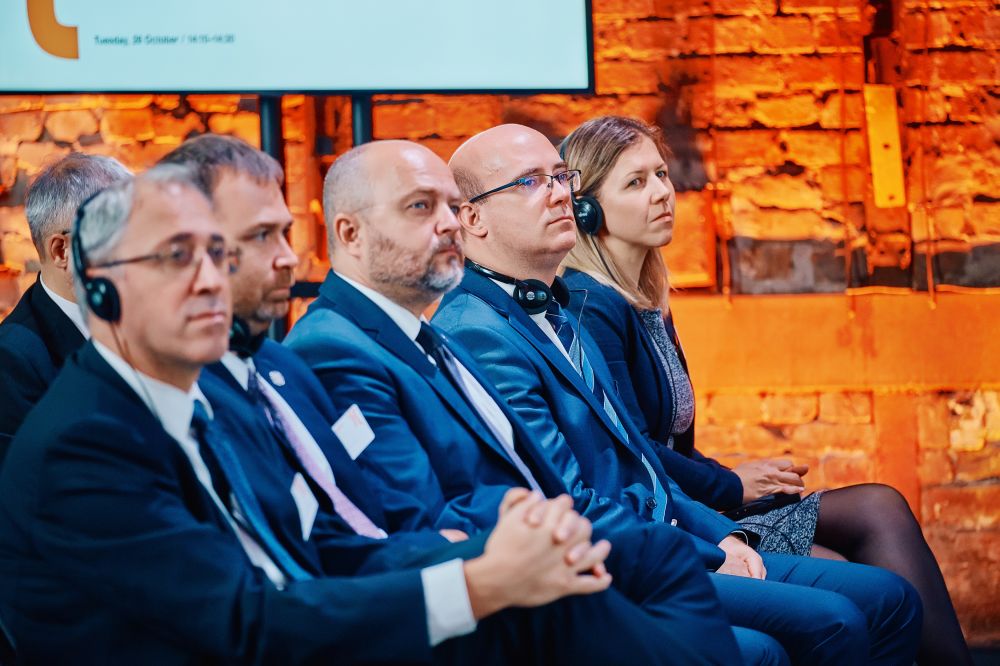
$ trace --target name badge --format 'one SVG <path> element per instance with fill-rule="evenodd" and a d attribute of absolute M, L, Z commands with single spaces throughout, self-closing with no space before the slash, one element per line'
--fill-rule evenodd
<path fill-rule="evenodd" d="M 297 507 L 300 519 L 303 540 L 308 540 L 317 515 L 319 504 L 310 487 L 301 473 L 296 473 L 291 486 L 290 492 Z"/>
<path fill-rule="evenodd" d="M 374 441 L 375 435 L 357 404 L 353 404 L 332 426 L 332 430 L 342 443 L 352 460 L 356 460 L 359 455 Z"/>

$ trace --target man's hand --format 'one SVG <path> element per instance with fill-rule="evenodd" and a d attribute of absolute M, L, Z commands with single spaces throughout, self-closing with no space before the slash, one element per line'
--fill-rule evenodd
<path fill-rule="evenodd" d="M 501 505 L 500 518 L 485 546 L 484 555 L 465 563 L 465 573 L 474 615 L 478 620 L 510 606 L 530 607 L 542 605 L 568 595 L 593 593 L 605 590 L 612 581 L 603 564 L 610 551 L 610 544 L 606 541 L 590 544 L 591 524 L 572 510 L 572 499 L 565 495 L 547 501 L 538 494 L 515 489 L 508 493 Z"/>
<path fill-rule="evenodd" d="M 808 471 L 808 465 L 793 465 L 791 461 L 783 459 L 777 460 L 763 460 L 750 462 L 739 465 L 731 470 L 739 476 L 743 487 L 743 504 L 748 503 L 766 495 L 781 493 L 793 494 L 802 492 L 805 488 L 802 478 Z"/>
<path fill-rule="evenodd" d="M 463 530 L 446 528 L 439 530 L 439 533 L 451 543 L 455 543 L 467 540 L 469 536 Z"/>
<path fill-rule="evenodd" d="M 756 578 L 762 580 L 766 578 L 766 571 L 760 555 L 738 538 L 731 535 L 722 540 L 718 545 L 726 554 L 726 558 L 723 564 L 717 571 L 718 573 L 745 577 Z"/>

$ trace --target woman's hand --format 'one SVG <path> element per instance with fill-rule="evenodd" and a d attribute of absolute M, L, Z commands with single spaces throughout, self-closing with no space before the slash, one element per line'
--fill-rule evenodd
<path fill-rule="evenodd" d="M 744 463 L 735 467 L 732 471 L 738 475 L 742 483 L 743 489 L 743 503 L 745 504 L 770 494 L 783 493 L 791 494 L 804 492 L 804 484 L 802 478 L 808 471 L 808 465 L 800 465 L 796 466 L 789 460 L 784 459 L 772 460 L 768 459 Z"/>

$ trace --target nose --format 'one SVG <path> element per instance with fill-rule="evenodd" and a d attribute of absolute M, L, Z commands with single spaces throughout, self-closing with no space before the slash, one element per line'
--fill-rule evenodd
<path fill-rule="evenodd" d="M 442 205 L 438 207 L 444 212 L 438 216 L 435 232 L 439 235 L 443 235 L 447 233 L 454 233 L 460 231 L 461 226 L 455 213 L 449 205 Z"/>
<path fill-rule="evenodd" d="M 657 178 L 652 179 L 654 189 L 651 196 L 652 203 L 662 203 L 667 201 L 674 195 L 675 191 L 672 181 L 668 178 L 661 180 Z"/>
<path fill-rule="evenodd" d="M 569 183 L 563 184 L 554 179 L 550 179 L 549 186 L 549 202 L 552 207 L 569 204 L 568 203 L 572 195 L 572 191 Z"/>
<path fill-rule="evenodd" d="M 280 250 L 275 260 L 275 268 L 280 269 L 293 269 L 299 265 L 299 258 L 291 247 L 285 234 L 280 234 Z"/>
<path fill-rule="evenodd" d="M 220 291 L 226 283 L 227 276 L 223 275 L 222 270 L 215 265 L 211 259 L 207 251 L 201 253 L 200 257 L 197 261 L 195 279 L 191 289 L 195 293 L 216 293 Z"/>

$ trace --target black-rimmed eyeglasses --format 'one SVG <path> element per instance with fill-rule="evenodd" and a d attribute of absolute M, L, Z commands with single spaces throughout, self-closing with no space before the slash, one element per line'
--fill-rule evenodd
<path fill-rule="evenodd" d="M 554 174 L 531 174 L 516 179 L 510 182 L 477 195 L 469 199 L 469 203 L 475 203 L 493 194 L 516 187 L 518 191 L 528 194 L 534 193 L 544 184 L 550 191 L 553 187 L 553 183 L 557 182 L 564 187 L 568 187 L 571 192 L 579 190 L 582 173 L 578 170 L 569 170 Z"/>
<path fill-rule="evenodd" d="M 202 255 L 198 250 L 201 246 L 192 238 L 172 240 L 166 248 L 160 251 L 140 256 L 97 263 L 90 267 L 95 268 L 107 268 L 134 263 L 147 262 L 155 262 L 175 272 L 180 272 L 194 264 L 201 261 Z M 239 248 L 229 249 L 222 238 L 213 238 L 204 247 L 204 251 L 216 269 L 225 270 L 230 274 L 235 273 L 239 266 L 241 254 Z"/>

